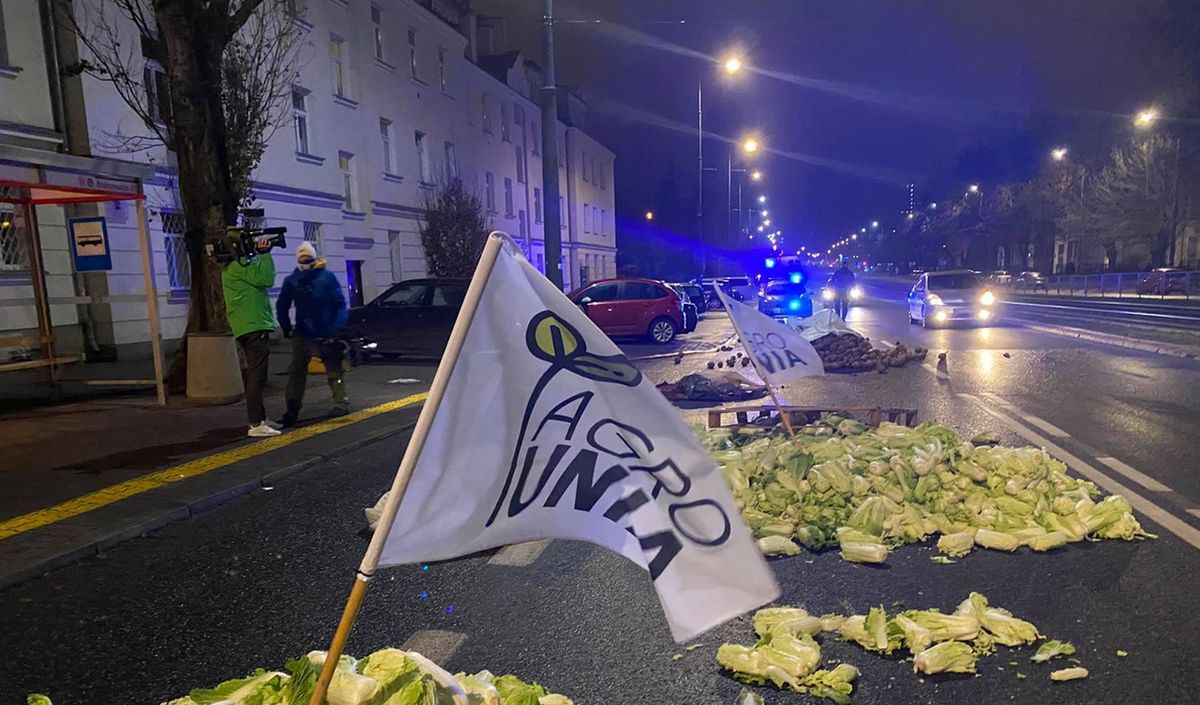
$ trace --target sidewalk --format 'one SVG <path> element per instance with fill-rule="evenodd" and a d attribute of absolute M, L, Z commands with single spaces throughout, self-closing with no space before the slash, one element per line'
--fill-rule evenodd
<path fill-rule="evenodd" d="M 276 438 L 247 439 L 244 405 L 192 406 L 175 397 L 167 408 L 156 407 L 152 393 L 105 397 L 0 415 L 0 434 L 5 440 L 4 462 L 0 465 L 0 587 L 23 580 L 222 503 L 335 454 L 411 427 L 433 375 L 434 365 L 370 364 L 353 369 L 346 378 L 354 413 L 340 419 L 326 419 L 330 396 L 323 375 L 310 375 L 300 426 Z M 266 406 L 272 419 L 283 413 L 283 390 L 288 354 L 273 353 Z"/>

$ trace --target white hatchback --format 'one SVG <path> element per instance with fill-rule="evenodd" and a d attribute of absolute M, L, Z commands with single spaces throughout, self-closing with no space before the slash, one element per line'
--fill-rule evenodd
<path fill-rule="evenodd" d="M 999 300 L 980 276 L 970 270 L 955 270 L 923 273 L 908 295 L 908 314 L 910 323 L 920 323 L 926 327 L 957 322 L 969 322 L 986 325 L 997 321 Z"/>

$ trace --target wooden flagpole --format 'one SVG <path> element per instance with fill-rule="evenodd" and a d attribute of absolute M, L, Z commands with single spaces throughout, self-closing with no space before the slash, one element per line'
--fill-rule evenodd
<path fill-rule="evenodd" d="M 790 414 L 783 409 L 779 396 L 751 351 L 747 349 L 746 351 L 750 358 L 752 363 L 768 390 L 769 394 L 779 413 L 785 429 L 794 443 L 798 443 L 798 439 L 791 423 Z M 743 305 L 739 302 L 735 302 L 721 291 L 719 286 L 714 286 L 714 290 L 724 305 L 733 327 L 740 341 L 746 340 L 745 336 L 731 310 L 732 305 Z M 742 341 L 742 347 L 746 348 L 745 343 Z"/>
<path fill-rule="evenodd" d="M 310 705 L 324 705 L 328 688 L 355 621 L 368 584 L 374 573 L 398 510 L 461 352 L 463 344 L 501 249 L 508 239 L 503 233 L 491 232 L 471 281 L 442 358 L 432 382 L 430 390 L 416 423 L 370 543 L 357 571 L 354 583 L 337 628 L 310 701 Z"/>

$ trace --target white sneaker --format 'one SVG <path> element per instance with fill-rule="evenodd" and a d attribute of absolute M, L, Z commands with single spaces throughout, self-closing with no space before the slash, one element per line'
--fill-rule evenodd
<path fill-rule="evenodd" d="M 278 423 L 267 419 L 263 421 L 263 425 L 264 424 L 272 429 L 280 430 L 284 427 Z"/>
<path fill-rule="evenodd" d="M 247 432 L 248 437 L 271 437 L 281 435 L 281 431 L 271 427 L 265 421 L 259 425 L 249 427 L 248 434 Z"/>

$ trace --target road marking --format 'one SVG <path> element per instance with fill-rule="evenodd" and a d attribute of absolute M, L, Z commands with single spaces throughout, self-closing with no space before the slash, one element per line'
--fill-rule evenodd
<path fill-rule="evenodd" d="M 1200 508 L 1196 508 L 1198 509 L 1190 509 L 1186 510 L 1188 513 L 1198 518 L 1200 518 Z"/>
<path fill-rule="evenodd" d="M 1002 422 L 1017 434 L 1040 446 L 1074 470 L 1110 493 L 1122 495 L 1136 509 L 1193 547 L 1200 550 L 1200 531 L 1148 499 L 1138 494 L 1131 488 L 1112 478 L 1021 423 L 1004 412 L 996 410 L 973 394 L 959 393 L 959 397 L 969 400 L 985 412 Z"/>
<path fill-rule="evenodd" d="M 427 393 L 420 393 L 351 413 L 345 416 L 302 427 L 277 436 L 250 443 L 124 481 L 52 506 L 0 522 L 0 540 L 67 519 L 187 478 L 198 476 L 223 467 L 277 450 L 302 440 L 345 427 L 378 415 L 422 403 L 428 397 Z"/>
<path fill-rule="evenodd" d="M 546 539 L 505 546 L 486 562 L 490 565 L 521 567 L 531 565 L 551 543 L 551 539 Z"/>
<path fill-rule="evenodd" d="M 1056 426 L 1015 406 L 1006 400 L 993 393 L 984 392 L 983 396 L 1006 409 L 1019 415 L 1030 424 L 1040 429 L 1049 435 L 1061 438 L 1069 438 L 1070 434 Z"/>
<path fill-rule="evenodd" d="M 464 633 L 441 630 L 423 630 L 415 633 L 400 647 L 404 651 L 416 651 L 431 661 L 444 666 L 455 652 L 460 648 L 466 637 Z"/>
<path fill-rule="evenodd" d="M 1164 492 L 1169 493 L 1173 491 L 1171 488 L 1148 476 L 1116 458 L 1110 457 L 1097 457 L 1096 460 L 1113 470 L 1138 483 L 1145 487 L 1149 490 L 1155 492 Z"/>

